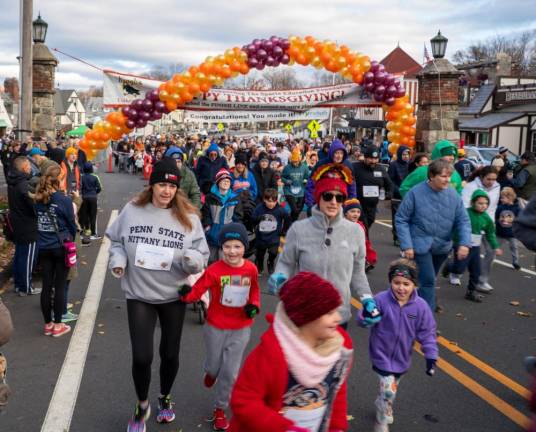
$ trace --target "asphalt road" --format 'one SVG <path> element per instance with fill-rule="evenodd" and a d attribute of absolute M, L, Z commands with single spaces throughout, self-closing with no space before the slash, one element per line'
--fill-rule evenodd
<path fill-rule="evenodd" d="M 436 315 L 440 332 L 440 363 L 436 375 L 430 379 L 424 372 L 425 366 L 423 357 L 415 351 L 411 370 L 403 377 L 395 407 L 395 420 L 391 431 L 519 431 L 530 415 L 525 402 L 530 380 L 523 367 L 523 357 L 536 351 L 536 284 L 533 254 L 523 251 L 522 266 L 529 272 L 519 272 L 501 265 L 494 265 L 491 281 L 496 290 L 480 305 L 463 300 L 464 288 L 449 286 L 447 280 L 441 280 L 438 295 L 445 312 Z M 105 280 L 80 387 L 68 389 L 78 395 L 69 430 L 75 432 L 114 432 L 126 429 L 126 424 L 134 409 L 135 397 L 130 371 L 130 350 L 125 303 L 118 280 L 107 274 Z M 40 431 L 47 412 L 72 335 L 56 339 L 43 337 L 38 297 L 19 298 L 8 288 L 3 298 L 13 314 L 16 330 L 11 342 L 2 349 L 10 363 L 8 379 L 13 391 L 9 405 L 0 415 L 0 432 Z M 173 391 L 177 420 L 168 426 L 157 425 L 153 415 L 148 424 L 148 431 L 211 431 L 204 419 L 213 407 L 210 392 L 202 386 L 204 351 L 201 326 L 192 310 L 187 313 L 182 339 L 179 372 Z M 372 431 L 377 380 L 371 368 L 367 351 L 368 332 L 351 324 L 349 331 L 354 341 L 355 359 L 349 382 L 349 431 Z M 113 209 L 119 209 L 145 183 L 136 177 L 123 174 L 101 174 L 105 189 L 100 199 L 99 224 L 103 231 Z M 389 228 L 378 224 L 372 228 L 372 241 L 379 254 L 379 264 L 368 276 L 374 292 L 388 288 L 386 272 L 389 262 L 398 256 L 398 250 L 393 247 Z M 78 312 L 87 289 L 101 242 L 81 250 L 79 278 L 73 283 L 70 298 Z M 267 326 L 262 313 L 255 322 L 248 350 L 254 347 Z M 155 357 L 150 397 L 154 407 L 158 391 L 158 358 Z M 273 312 L 277 298 L 262 294 L 262 312 Z M 387 213 L 382 210 L 378 218 L 385 221 Z M 266 287 L 266 276 L 262 276 L 261 287 Z"/>

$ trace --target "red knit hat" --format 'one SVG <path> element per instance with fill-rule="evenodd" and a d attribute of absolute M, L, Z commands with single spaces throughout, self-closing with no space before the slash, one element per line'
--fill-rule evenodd
<path fill-rule="evenodd" d="M 343 303 L 340 294 L 330 282 L 311 272 L 300 272 L 285 283 L 282 287 L 279 295 L 287 315 L 296 326 L 300 327 L 319 318 L 323 315 L 337 308 Z"/>
<path fill-rule="evenodd" d="M 312 178 L 315 182 L 314 194 L 315 202 L 319 203 L 322 193 L 329 191 L 340 191 L 346 198 L 348 195 L 347 190 L 347 186 L 352 183 L 353 180 L 351 170 L 342 164 L 331 163 L 320 166 L 313 174 Z"/>
<path fill-rule="evenodd" d="M 215 177 L 215 184 L 217 184 L 221 181 L 225 179 L 232 181 L 232 178 L 230 173 L 227 169 L 223 168 L 221 168 L 217 173 Z"/>

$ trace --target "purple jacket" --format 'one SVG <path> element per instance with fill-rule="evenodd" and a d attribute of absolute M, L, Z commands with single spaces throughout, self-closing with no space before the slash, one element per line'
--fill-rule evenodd
<path fill-rule="evenodd" d="M 407 304 L 401 307 L 390 289 L 379 293 L 374 297 L 378 308 L 381 312 L 382 318 L 380 322 L 371 328 L 369 343 L 369 355 L 373 366 L 383 371 L 403 374 L 409 369 L 411 362 L 411 354 L 414 341 L 420 342 L 422 351 L 426 359 L 437 359 L 438 351 L 436 339 L 436 323 L 430 308 L 427 303 L 414 292 Z M 363 320 L 362 313 L 359 313 L 357 319 L 359 325 L 363 326 Z"/>

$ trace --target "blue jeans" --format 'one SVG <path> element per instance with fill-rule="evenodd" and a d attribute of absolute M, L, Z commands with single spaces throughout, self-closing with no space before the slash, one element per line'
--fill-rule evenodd
<path fill-rule="evenodd" d="M 32 274 L 33 268 L 37 259 L 37 245 L 36 241 L 31 243 L 15 243 L 15 253 L 13 263 L 13 273 L 15 288 L 21 292 L 28 293 L 30 292 L 32 285 Z"/>
<path fill-rule="evenodd" d="M 461 260 L 457 260 L 457 255 L 458 247 L 455 248 L 454 255 L 454 260 L 449 264 L 448 268 L 449 272 L 455 274 L 459 275 L 463 274 L 466 269 L 468 269 L 470 277 L 469 280 L 468 290 L 475 290 L 480 278 L 481 270 L 480 245 L 475 247 L 471 247 L 470 251 L 468 255 L 465 259 Z"/>
<path fill-rule="evenodd" d="M 425 254 L 415 254 L 415 258 L 418 268 L 418 275 L 419 287 L 418 291 L 419 296 L 425 300 L 433 311 L 435 311 L 436 304 L 435 297 L 435 285 L 437 273 L 449 254 L 433 254 L 429 252 Z"/>

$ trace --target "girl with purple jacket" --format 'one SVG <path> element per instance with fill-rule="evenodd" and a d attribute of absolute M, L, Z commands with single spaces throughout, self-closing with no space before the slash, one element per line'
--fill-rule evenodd
<path fill-rule="evenodd" d="M 425 301 L 416 294 L 417 270 L 414 262 L 406 259 L 399 259 L 391 263 L 388 275 L 391 289 L 379 293 L 374 297 L 382 318 L 376 325 L 363 316 L 363 310 L 357 315 L 358 324 L 364 327 L 371 327 L 369 342 L 369 354 L 373 367 L 379 378 L 380 383 L 378 396 L 375 402 L 376 408 L 376 417 L 375 432 L 388 432 L 390 424 L 394 421 L 392 408 L 401 376 L 408 371 L 411 363 L 412 348 L 415 341 L 419 341 L 426 360 L 426 372 L 430 377 L 434 374 L 438 351 L 436 339 L 436 324 L 431 310 Z"/>

